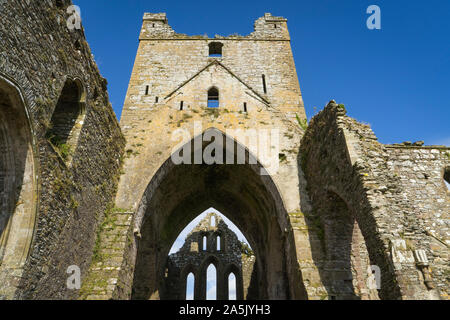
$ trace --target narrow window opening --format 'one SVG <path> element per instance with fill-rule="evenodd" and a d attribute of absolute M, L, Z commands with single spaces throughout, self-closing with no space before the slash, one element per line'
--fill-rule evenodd
<path fill-rule="evenodd" d="M 244 112 L 247 113 L 247 104 L 248 103 L 244 102 Z"/>
<path fill-rule="evenodd" d="M 180 104 L 180 111 L 183 111 L 184 105 L 184 101 L 181 101 Z"/>
<path fill-rule="evenodd" d="M 277 27 L 277 25 L 275 23 L 274 26 L 275 30 Z"/>
<path fill-rule="evenodd" d="M 158 103 L 159 101 L 159 97 L 156 97 L 155 99 L 155 103 Z"/>
<path fill-rule="evenodd" d="M 211 218 L 210 225 L 211 227 L 215 227 L 216 225 L 216 223 L 215 216 L 212 216 Z"/>
<path fill-rule="evenodd" d="M 209 44 L 209 56 L 212 57 L 222 57 L 222 52 L 223 44 L 219 42 L 213 42 Z"/>
<path fill-rule="evenodd" d="M 206 299 L 209 300 L 217 300 L 217 272 L 216 268 L 214 264 L 210 264 L 207 270 L 207 290 Z"/>
<path fill-rule="evenodd" d="M 203 238 L 203 251 L 206 251 L 207 249 L 207 238 L 205 235 Z"/>
<path fill-rule="evenodd" d="M 208 92 L 208 108 L 218 108 L 219 106 L 219 91 L 216 87 L 212 87 Z"/>
<path fill-rule="evenodd" d="M 191 273 L 187 276 L 186 283 L 186 300 L 194 300 L 194 293 L 195 281 L 195 277 L 193 273 Z"/>
<path fill-rule="evenodd" d="M 219 236 L 217 236 L 216 245 L 218 246 L 216 247 L 217 251 L 221 251 L 221 237 Z"/>
<path fill-rule="evenodd" d="M 148 95 L 149 91 L 149 86 L 148 85 L 146 86 L 145 95 Z"/>
<path fill-rule="evenodd" d="M 267 93 L 266 78 L 265 75 L 262 75 L 262 79 L 263 87 L 264 94 L 268 94 Z"/>
<path fill-rule="evenodd" d="M 450 192 L 450 167 L 448 168 L 446 168 L 444 174 L 444 182 L 447 187 L 447 188 Z"/>
<path fill-rule="evenodd" d="M 228 300 L 237 300 L 236 289 L 236 277 L 234 273 L 230 273 L 229 277 L 228 278 Z"/>

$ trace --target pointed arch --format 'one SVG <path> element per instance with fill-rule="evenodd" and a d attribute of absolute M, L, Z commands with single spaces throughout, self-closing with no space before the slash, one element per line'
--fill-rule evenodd
<path fill-rule="evenodd" d="M 23 272 L 24 265 L 28 258 L 34 233 L 37 210 L 37 163 L 35 159 L 35 148 L 33 139 L 32 128 L 28 114 L 26 102 L 20 89 L 13 81 L 0 74 L 0 148 L 1 152 L 0 167 L 0 204 L 1 208 L 0 215 L 0 297 L 13 298 L 17 289 L 16 286 Z"/>
<path fill-rule="evenodd" d="M 306 292 L 301 279 L 301 274 L 296 257 L 292 230 L 283 201 L 276 185 L 270 176 L 260 174 L 266 170 L 255 157 L 241 144 L 215 128 L 210 128 L 201 135 L 217 131 L 222 134 L 224 156 L 239 149 L 245 150 L 245 163 L 233 166 L 218 164 L 209 165 L 175 164 L 170 157 L 153 176 L 143 196 L 136 213 L 134 230 L 141 235 L 137 247 L 132 299 L 164 298 L 164 289 L 158 284 L 162 266 L 165 262 L 171 246 L 183 228 L 201 212 L 213 207 L 226 216 L 244 233 L 256 255 L 256 270 L 258 286 L 256 299 L 297 299 L 306 298 Z M 192 155 L 198 148 L 205 149 L 207 145 L 203 143 L 199 146 L 194 143 L 198 137 L 188 142 Z M 156 270 L 149 274 L 148 270 Z M 229 139 L 233 143 L 226 143 Z"/>

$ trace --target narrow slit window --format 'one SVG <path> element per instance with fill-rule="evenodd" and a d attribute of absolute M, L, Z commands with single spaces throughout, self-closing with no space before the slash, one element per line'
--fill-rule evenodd
<path fill-rule="evenodd" d="M 221 237 L 219 236 L 217 236 L 216 243 L 217 247 L 216 248 L 217 251 L 221 251 Z"/>
<path fill-rule="evenodd" d="M 145 91 L 145 95 L 148 95 L 149 91 L 149 87 L 147 84 Z"/>
<path fill-rule="evenodd" d="M 234 273 L 230 273 L 228 279 L 228 300 L 237 300 L 236 291 L 236 276 Z"/>
<path fill-rule="evenodd" d="M 183 111 L 184 105 L 184 101 L 181 101 L 180 104 L 180 111 Z"/>
<path fill-rule="evenodd" d="M 195 281 L 195 277 L 193 273 L 190 273 L 187 278 L 186 281 L 186 300 L 194 300 L 194 295 Z"/>
<path fill-rule="evenodd" d="M 266 79 L 265 75 L 262 75 L 262 81 L 264 94 L 268 94 L 267 93 Z"/>
<path fill-rule="evenodd" d="M 158 103 L 159 101 L 159 97 L 156 97 L 155 99 L 155 103 Z"/>
<path fill-rule="evenodd" d="M 203 238 L 203 251 L 206 251 L 207 249 L 207 238 L 205 235 Z"/>
<path fill-rule="evenodd" d="M 216 223 L 215 216 L 212 216 L 211 219 L 210 225 L 211 227 L 215 227 L 216 225 Z"/>
<path fill-rule="evenodd" d="M 208 92 L 208 108 L 218 108 L 219 106 L 219 91 L 216 87 L 212 87 Z"/>
<path fill-rule="evenodd" d="M 244 112 L 247 113 L 247 104 L 248 103 L 244 102 Z"/>

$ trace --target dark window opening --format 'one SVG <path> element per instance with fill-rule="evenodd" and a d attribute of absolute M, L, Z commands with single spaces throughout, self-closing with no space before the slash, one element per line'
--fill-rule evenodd
<path fill-rule="evenodd" d="M 184 101 L 181 101 L 180 104 L 180 111 L 183 111 L 184 103 Z"/>
<path fill-rule="evenodd" d="M 248 103 L 244 102 L 244 112 L 248 113 L 247 112 L 247 104 Z"/>
<path fill-rule="evenodd" d="M 274 26 L 275 30 L 277 27 L 277 25 L 275 23 Z"/>
<path fill-rule="evenodd" d="M 159 101 L 159 97 L 156 97 L 155 99 L 155 103 L 158 103 Z"/>
<path fill-rule="evenodd" d="M 212 87 L 208 92 L 208 108 L 218 108 L 219 106 L 219 91 L 216 87 Z"/>
<path fill-rule="evenodd" d="M 265 75 L 262 75 L 262 79 L 263 87 L 264 94 L 268 94 L 267 93 L 266 78 Z"/>
<path fill-rule="evenodd" d="M 450 190 L 450 167 L 448 168 L 446 168 L 444 172 L 444 180 L 448 189 Z"/>
<path fill-rule="evenodd" d="M 67 80 L 62 91 L 52 116 L 50 127 L 46 135 L 50 142 L 55 146 L 60 147 L 65 150 L 75 147 L 83 123 L 84 111 L 84 92 L 81 84 L 77 81 Z M 63 153 L 64 155 L 70 153 L 68 151 Z"/>
<path fill-rule="evenodd" d="M 149 91 L 149 86 L 148 85 L 146 86 L 145 95 L 148 95 Z"/>
<path fill-rule="evenodd" d="M 220 57 L 222 56 L 222 52 L 223 44 L 219 42 L 213 42 L 209 44 L 209 56 L 212 57 Z"/>

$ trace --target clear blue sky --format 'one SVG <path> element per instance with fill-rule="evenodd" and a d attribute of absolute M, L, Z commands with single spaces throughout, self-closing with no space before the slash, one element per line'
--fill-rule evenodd
<path fill-rule="evenodd" d="M 428 144 L 450 144 L 450 0 L 409 1 L 403 0 L 360 0 L 232 1 L 214 1 L 74 0 L 80 7 L 87 38 L 103 76 L 108 79 L 109 95 L 116 113 L 119 119 L 138 44 L 138 37 L 144 12 L 166 12 L 171 26 L 178 32 L 189 34 L 227 35 L 237 33 L 244 35 L 253 31 L 253 21 L 267 12 L 287 18 L 292 41 L 293 51 L 308 118 L 315 114 L 315 106 L 319 111 L 332 98 L 346 105 L 350 116 L 371 125 L 382 143 L 424 140 Z M 381 8 L 382 20 L 382 30 L 369 31 L 366 26 L 366 8 L 374 3 Z"/>

